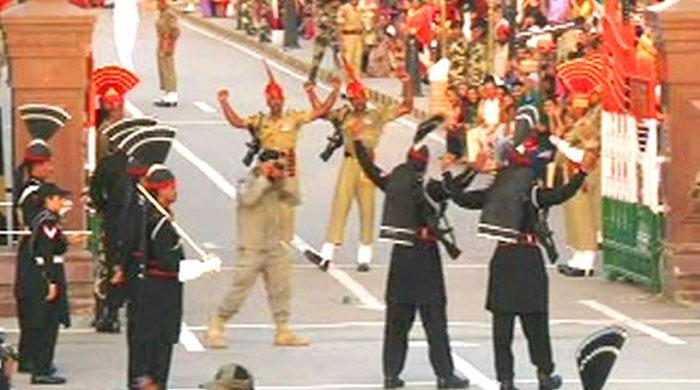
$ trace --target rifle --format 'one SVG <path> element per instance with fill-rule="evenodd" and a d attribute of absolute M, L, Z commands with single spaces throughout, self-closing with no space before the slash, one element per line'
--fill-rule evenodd
<path fill-rule="evenodd" d="M 540 242 L 546 253 L 550 263 L 554 264 L 558 261 L 559 255 L 553 237 L 553 233 L 549 227 L 547 218 L 548 216 L 549 209 L 536 209 L 537 217 L 534 226 L 534 232 Z"/>
<path fill-rule="evenodd" d="M 346 113 L 343 117 L 338 120 L 334 120 L 331 122 L 335 130 L 331 136 L 327 138 L 328 142 L 324 150 L 320 153 L 319 157 L 325 162 L 326 162 L 330 159 L 337 149 L 343 146 L 344 139 L 342 129 L 342 125 L 347 117 L 348 113 Z"/>
<path fill-rule="evenodd" d="M 260 151 L 261 147 L 261 142 L 257 134 L 257 130 L 261 128 L 263 120 L 263 115 L 259 113 L 257 126 L 250 126 L 248 129 L 251 137 L 250 141 L 245 143 L 248 149 L 246 154 L 242 160 L 245 166 L 250 166 L 257 155 Z"/>

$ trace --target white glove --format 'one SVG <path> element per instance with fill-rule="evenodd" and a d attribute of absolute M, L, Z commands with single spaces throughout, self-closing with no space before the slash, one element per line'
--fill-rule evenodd
<path fill-rule="evenodd" d="M 222 264 L 222 260 L 217 256 L 212 256 L 214 257 L 209 257 L 205 259 L 203 263 L 205 269 L 205 273 L 217 273 L 221 271 Z"/>
<path fill-rule="evenodd" d="M 194 280 L 200 277 L 206 272 L 205 265 L 202 261 L 198 260 L 180 260 L 180 269 L 178 274 L 178 278 L 180 282 L 185 282 L 189 281 Z"/>

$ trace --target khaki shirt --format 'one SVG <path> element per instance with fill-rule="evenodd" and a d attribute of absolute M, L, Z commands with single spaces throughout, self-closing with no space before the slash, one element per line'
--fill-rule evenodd
<path fill-rule="evenodd" d="M 263 149 L 273 150 L 285 153 L 295 149 L 299 133 L 303 125 L 311 122 L 315 119 L 312 111 L 303 111 L 289 110 L 278 118 L 274 119 L 264 113 L 260 113 L 248 117 L 244 119 L 246 126 L 254 132 L 260 140 Z"/>
<path fill-rule="evenodd" d="M 295 198 L 291 194 L 287 193 L 283 182 L 273 183 L 263 176 L 257 174 L 254 169 L 248 177 L 238 182 L 237 187 L 237 248 L 242 249 L 270 249 L 278 246 L 283 239 L 282 218 L 282 204 L 288 202 L 294 202 Z"/>
<path fill-rule="evenodd" d="M 331 111 L 328 115 L 328 119 L 333 122 L 342 123 L 342 130 L 344 141 L 345 152 L 349 154 L 353 157 L 356 157 L 354 142 L 355 137 L 361 139 L 366 147 L 371 150 L 377 147 L 382 132 L 386 124 L 394 120 L 400 116 L 400 109 L 398 105 L 381 105 L 374 109 L 369 109 L 364 112 L 359 113 L 349 106 L 345 106 Z M 359 136 L 354 133 L 355 128 L 359 129 Z"/>
<path fill-rule="evenodd" d="M 348 3 L 342 6 L 338 10 L 337 19 L 339 27 L 341 32 L 350 30 L 354 31 L 358 31 L 360 33 L 364 30 L 363 19 L 363 13 L 359 6 L 355 7 Z"/>

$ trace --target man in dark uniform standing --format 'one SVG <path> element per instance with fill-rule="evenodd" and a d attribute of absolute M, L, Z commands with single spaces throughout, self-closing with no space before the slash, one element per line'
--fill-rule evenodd
<path fill-rule="evenodd" d="M 133 367 L 141 386 L 154 386 L 159 389 L 166 389 L 169 375 L 173 346 L 178 342 L 182 318 L 183 289 L 181 282 L 192 278 L 184 274 L 181 262 L 193 262 L 200 267 L 198 275 L 202 275 L 207 265 L 207 261 L 185 260 L 179 234 L 172 220 L 171 207 L 177 199 L 176 181 L 172 172 L 162 165 L 157 164 L 150 167 L 142 182 L 148 192 L 149 208 L 145 231 L 147 242 L 144 263 L 134 295 L 134 315 L 133 344 L 135 361 Z"/>
<path fill-rule="evenodd" d="M 43 206 L 31 223 L 32 232 L 25 255 L 21 258 L 22 278 L 21 282 L 24 305 L 26 326 L 25 330 L 32 341 L 29 353 L 32 364 L 31 384 L 65 384 L 65 379 L 54 374 L 52 369 L 55 348 L 60 323 L 69 328 L 70 320 L 68 302 L 67 284 L 62 256 L 67 250 L 67 244 L 77 244 L 84 241 L 85 236 L 74 236 L 69 239 L 65 237 L 61 231 L 59 212 L 65 207 L 65 197 L 68 193 L 52 183 L 46 183 L 39 189 L 39 196 Z"/>
<path fill-rule="evenodd" d="M 354 144 L 360 166 L 370 180 L 386 194 L 379 238 L 393 243 L 386 297 L 387 306 L 384 339 L 384 388 L 401 388 L 405 384 L 399 377 L 404 365 L 408 347 L 408 336 L 417 310 L 420 314 L 428 340 L 431 364 L 437 377 L 437 387 L 441 389 L 468 388 L 469 381 L 455 374 L 447 331 L 446 298 L 442 265 L 437 240 L 437 225 L 438 213 L 428 201 L 423 184 L 423 179 L 429 160 L 428 150 L 426 146 L 419 147 L 415 146 L 408 152 L 407 162 L 398 166 L 388 175 L 383 175 L 381 169 L 374 165 L 370 152 L 359 139 Z M 419 144 L 425 136 L 442 121 L 427 122 L 427 129 L 422 125 L 416 140 Z"/>
<path fill-rule="evenodd" d="M 128 185 L 127 168 L 127 154 L 117 146 L 117 141 L 127 137 L 142 126 L 156 123 L 151 119 L 145 118 L 124 119 L 104 128 L 100 135 L 107 144 L 106 154 L 101 157 L 91 178 L 89 192 L 92 203 L 101 217 L 104 234 L 102 242 L 104 249 L 104 258 L 100 257 L 96 272 L 99 282 L 96 288 L 96 309 L 94 326 L 98 332 L 115 333 L 120 332 L 120 324 L 118 318 L 118 310 L 122 306 L 124 298 L 120 286 L 112 283 L 117 267 L 121 263 L 118 239 L 118 219 L 121 211 L 125 206 L 125 189 Z"/>
<path fill-rule="evenodd" d="M 37 104 L 19 106 L 19 114 L 26 124 L 29 132 L 33 139 L 26 148 L 24 159 L 15 173 L 15 191 L 14 203 L 18 211 L 17 217 L 19 221 L 18 226 L 29 230 L 29 225 L 43 205 L 39 196 L 39 190 L 44 183 L 53 173 L 54 167 L 51 160 L 52 152 L 47 142 L 70 118 L 69 114 L 57 107 Z M 17 312 L 20 330 L 18 350 L 19 354 L 19 371 L 27 373 L 32 372 L 32 365 L 30 353 L 32 340 L 24 330 L 26 323 L 25 318 L 26 310 L 24 305 L 21 260 L 27 255 L 29 240 L 29 236 L 24 236 L 20 242 L 17 257 L 14 294 L 16 298 Z"/>
<path fill-rule="evenodd" d="M 120 149 L 129 156 L 127 169 L 128 183 L 124 189 L 124 207 L 120 212 L 118 224 L 118 238 L 121 262 L 118 266 L 112 281 L 124 287 L 127 310 L 127 328 L 126 332 L 128 351 L 128 385 L 130 389 L 134 388 L 139 375 L 137 365 L 138 363 L 135 326 L 137 301 L 136 294 L 141 280 L 138 275 L 144 271 L 145 264 L 144 255 L 147 250 L 147 236 L 146 231 L 148 216 L 148 203 L 138 191 L 137 185 L 141 183 L 150 166 L 163 163 L 167 157 L 172 141 L 177 133 L 173 129 L 157 128 L 139 130 L 133 134 L 120 145 Z"/>
<path fill-rule="evenodd" d="M 465 191 L 454 185 L 453 180 L 444 180 L 447 190 L 454 202 L 465 208 L 482 210 L 481 220 L 478 227 L 480 236 L 497 240 L 498 244 L 490 263 L 488 291 L 486 308 L 493 313 L 493 338 L 497 378 L 501 385 L 501 390 L 516 390 L 514 383 L 514 358 L 511 350 L 515 318 L 519 317 L 528 342 L 531 360 L 536 367 L 540 390 L 558 389 L 562 383 L 561 377 L 553 374 L 554 370 L 549 329 L 548 279 L 539 245 L 538 211 L 564 202 L 575 194 L 582 185 L 589 170 L 595 166 L 596 156 L 590 153 L 586 156 L 574 178 L 566 185 L 552 189 L 545 189 L 536 184 L 530 160 L 507 146 L 499 154 L 505 167 L 500 169 L 491 187 L 485 190 Z"/>

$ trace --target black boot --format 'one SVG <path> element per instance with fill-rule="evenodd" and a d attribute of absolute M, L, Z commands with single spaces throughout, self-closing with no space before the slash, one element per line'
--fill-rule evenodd
<path fill-rule="evenodd" d="M 500 390 L 518 390 L 515 386 L 513 380 L 505 380 L 501 382 L 500 386 Z"/>
<path fill-rule="evenodd" d="M 552 390 L 559 389 L 562 385 L 562 380 L 560 376 L 555 374 L 551 374 L 545 373 L 539 370 L 538 373 L 539 390 Z"/>
<path fill-rule="evenodd" d="M 66 383 L 66 379 L 55 375 L 33 375 L 31 378 L 31 384 L 55 385 L 60 385 Z"/>
<path fill-rule="evenodd" d="M 468 388 L 470 384 L 469 380 L 467 378 L 463 378 L 453 373 L 445 377 L 439 377 L 437 380 L 437 385 L 438 389 L 461 389 Z"/>
<path fill-rule="evenodd" d="M 404 381 L 398 377 L 386 377 L 384 381 L 384 388 L 386 389 L 390 389 L 403 388 L 405 385 Z"/>

